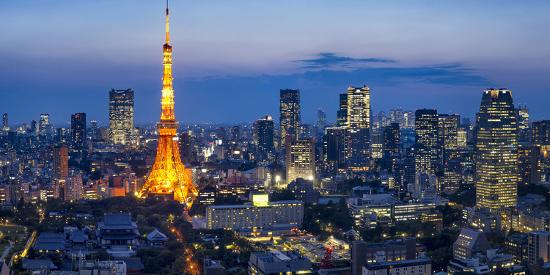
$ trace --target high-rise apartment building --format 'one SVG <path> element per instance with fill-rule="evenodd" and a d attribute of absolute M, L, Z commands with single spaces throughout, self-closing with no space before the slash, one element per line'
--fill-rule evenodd
<path fill-rule="evenodd" d="M 313 140 L 309 139 L 300 139 L 293 143 L 288 149 L 286 155 L 285 164 L 286 168 L 287 184 L 293 181 L 298 178 L 302 178 L 304 179 L 313 181 L 315 178 L 315 149 L 314 145 Z"/>
<path fill-rule="evenodd" d="M 134 125 L 134 92 L 132 89 L 122 90 L 118 90 L 112 89 L 109 93 L 109 121 L 110 139 L 114 144 L 131 145 L 137 143 L 137 134 Z"/>
<path fill-rule="evenodd" d="M 84 190 L 83 185 L 82 175 L 81 174 L 75 173 L 67 178 L 64 184 L 63 189 L 64 195 L 63 197 L 65 201 L 75 202 L 79 200 L 83 197 Z"/>
<path fill-rule="evenodd" d="M 68 176 L 68 147 L 64 144 L 60 144 L 62 145 L 55 146 L 53 149 L 53 178 L 56 179 L 66 179 Z"/>
<path fill-rule="evenodd" d="M 289 89 L 281 89 L 280 92 L 280 134 L 281 140 L 280 147 L 285 148 L 294 141 L 298 140 L 300 134 L 301 118 L 300 95 L 299 90 Z"/>
<path fill-rule="evenodd" d="M 416 146 L 415 154 L 416 172 L 429 175 L 431 174 L 435 174 L 440 167 L 441 146 L 439 136 L 439 131 L 438 129 L 439 123 L 437 110 L 429 109 L 420 109 L 415 112 L 415 148 Z"/>
<path fill-rule="evenodd" d="M 476 185 L 476 207 L 485 208 L 495 211 L 516 206 L 517 200 L 518 166 L 518 157 L 517 152 L 518 140 L 518 133 L 517 118 L 513 102 L 511 90 L 497 89 L 490 89 L 483 92 L 480 108 L 477 119 L 476 166 L 476 173 L 475 177 Z"/>
<path fill-rule="evenodd" d="M 81 149 L 84 148 L 86 139 L 86 114 L 84 113 L 76 113 L 71 115 L 71 142 L 73 146 L 73 148 L 77 149 Z"/>
<path fill-rule="evenodd" d="M 264 117 L 257 120 L 256 121 L 253 126 L 254 136 L 254 143 L 256 147 L 257 158 L 260 162 L 272 160 L 275 152 L 274 147 L 274 122 L 271 116 L 268 115 Z"/>

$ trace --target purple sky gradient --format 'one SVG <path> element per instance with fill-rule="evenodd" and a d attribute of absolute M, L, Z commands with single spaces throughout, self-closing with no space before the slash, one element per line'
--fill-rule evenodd
<path fill-rule="evenodd" d="M 278 118 L 278 92 L 280 88 L 299 88 L 302 92 L 303 118 L 313 122 L 316 108 L 323 108 L 334 121 L 339 95 L 349 85 L 369 85 L 373 92 L 373 107 L 375 111 L 399 107 L 410 109 L 426 107 L 436 108 L 443 113 L 456 112 L 472 118 L 479 106 L 482 90 L 488 86 L 507 87 L 513 90 L 515 102 L 527 105 L 535 119 L 550 118 L 550 33 L 546 30 L 550 23 L 550 3 L 546 1 L 388 1 L 273 1 L 178 1 L 171 2 L 171 13 L 177 117 L 182 122 L 250 122 L 266 113 Z M 19 123 L 37 119 L 40 113 L 51 113 L 53 124 L 66 125 L 72 112 L 87 112 L 89 118 L 107 123 L 107 91 L 112 88 L 133 88 L 136 92 L 136 122 L 155 122 L 158 118 L 159 110 L 164 1 L 139 0 L 93 1 L 46 0 L 42 1 L 17 0 L 0 3 L 0 102 L 0 112 L 9 112 L 11 122 Z M 368 62 L 372 59 L 390 60 L 394 62 Z"/>

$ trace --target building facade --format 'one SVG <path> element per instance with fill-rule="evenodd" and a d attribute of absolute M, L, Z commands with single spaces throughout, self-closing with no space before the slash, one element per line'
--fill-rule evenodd
<path fill-rule="evenodd" d="M 315 150 L 314 143 L 312 139 L 300 139 L 292 144 L 288 149 L 286 155 L 285 163 L 286 169 L 286 180 L 287 184 L 299 178 L 306 179 L 312 181 L 315 179 Z"/>
<path fill-rule="evenodd" d="M 80 150 L 84 148 L 86 143 L 86 114 L 84 113 L 75 113 L 71 115 L 71 142 L 74 149 Z"/>
<path fill-rule="evenodd" d="M 301 116 L 300 94 L 299 90 L 289 89 L 281 89 L 280 92 L 280 135 L 281 141 L 280 145 L 283 149 L 294 141 L 298 139 L 300 135 Z"/>
<path fill-rule="evenodd" d="M 111 142 L 115 144 L 130 145 L 135 143 L 136 133 L 134 125 L 134 93 L 133 89 L 119 90 L 112 89 L 109 93 L 109 122 L 110 138 Z"/>
<path fill-rule="evenodd" d="M 441 146 L 439 136 L 439 129 L 438 131 L 439 122 L 437 110 L 429 109 L 420 109 L 415 112 L 415 157 L 415 166 L 416 173 L 420 173 L 430 175 L 435 174 L 440 166 Z"/>
<path fill-rule="evenodd" d="M 262 200 L 257 199 L 252 204 L 236 205 L 216 205 L 208 206 L 206 212 L 206 227 L 209 229 L 225 229 L 237 231 L 241 231 L 252 230 L 257 228 L 262 229 L 268 229 L 278 225 L 285 225 L 300 227 L 303 221 L 304 207 L 302 201 L 277 201 L 271 202 L 266 198 Z"/>
<path fill-rule="evenodd" d="M 254 124 L 254 143 L 256 147 L 257 159 L 261 162 L 272 160 L 274 157 L 275 152 L 274 143 L 274 123 L 272 117 L 268 115 L 264 117 L 257 120 Z"/>
<path fill-rule="evenodd" d="M 476 206 L 482 208 L 487 208 L 493 211 L 501 210 L 504 208 L 516 207 L 517 201 L 518 165 L 517 145 L 518 147 L 517 135 L 518 129 L 515 110 L 512 98 L 512 94 L 511 90 L 491 89 L 483 92 L 480 108 L 477 119 L 476 166 Z"/>

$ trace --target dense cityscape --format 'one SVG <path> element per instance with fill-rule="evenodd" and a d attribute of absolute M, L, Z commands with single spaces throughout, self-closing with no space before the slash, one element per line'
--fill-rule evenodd
<path fill-rule="evenodd" d="M 3 112 L 0 136 L 0 250 L 2 261 L 1 274 L 300 274 L 349 275 L 410 274 L 550 274 L 550 120 L 532 120 L 527 107 L 514 103 L 513 91 L 505 88 L 489 88 L 479 91 L 478 112 L 469 117 L 434 109 L 405 110 L 397 107 L 386 111 L 373 112 L 372 98 L 385 96 L 366 83 L 353 83 L 335 92 L 333 101 L 326 104 L 338 106 L 336 114 L 329 115 L 318 108 L 314 124 L 303 120 L 302 105 L 310 99 L 300 95 L 300 87 L 281 87 L 278 100 L 279 114 L 267 114 L 245 124 L 179 124 L 175 114 L 176 99 L 173 85 L 170 10 L 166 7 L 162 64 L 161 109 L 159 122 L 155 124 L 135 124 L 135 93 L 133 89 L 104 88 L 109 122 L 104 124 L 83 112 L 71 114 L 69 127 L 50 119 L 50 113 L 45 113 L 26 123 L 10 123 L 11 115 Z"/>

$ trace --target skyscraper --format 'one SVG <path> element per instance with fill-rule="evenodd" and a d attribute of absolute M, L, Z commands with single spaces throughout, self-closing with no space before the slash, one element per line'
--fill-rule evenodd
<path fill-rule="evenodd" d="M 369 129 L 371 124 L 370 115 L 371 115 L 370 96 L 370 88 L 366 85 L 361 88 L 349 86 L 347 92 L 347 122 L 346 126 L 350 128 L 358 129 L 363 128 Z"/>
<path fill-rule="evenodd" d="M 180 135 L 179 142 L 180 140 L 180 146 L 181 158 L 184 163 L 190 163 L 196 160 L 195 159 L 193 152 L 193 138 L 190 132 L 186 131 L 188 132 L 182 132 Z"/>
<path fill-rule="evenodd" d="M 519 106 L 516 110 L 517 117 L 518 131 L 518 141 L 523 142 L 528 142 L 530 137 L 529 121 L 529 117 L 530 117 L 528 108 L 525 106 Z"/>
<path fill-rule="evenodd" d="M 81 149 L 84 148 L 85 144 L 86 136 L 86 114 L 84 113 L 76 113 L 71 115 L 71 142 L 73 146 L 73 148 L 77 149 Z"/>
<path fill-rule="evenodd" d="M 395 122 L 384 128 L 383 135 L 383 143 L 384 141 L 383 149 L 384 155 L 389 156 L 398 156 L 400 152 L 401 145 L 400 124 Z"/>
<path fill-rule="evenodd" d="M 371 124 L 370 88 L 366 85 L 360 88 L 349 86 L 346 93 L 347 105 L 345 109 L 347 110 L 346 122 L 345 127 L 348 127 L 347 136 L 346 155 L 348 166 L 354 169 L 362 169 L 367 166 L 370 155 L 370 147 L 369 149 Z"/>
<path fill-rule="evenodd" d="M 521 142 L 518 146 L 518 184 L 537 184 L 541 180 L 540 171 L 540 165 L 539 161 L 540 151 L 540 147 L 535 145 L 523 144 Z"/>
<path fill-rule="evenodd" d="M 130 89 L 124 90 L 118 90 L 112 89 L 109 93 L 109 126 L 111 142 L 115 144 L 129 145 L 135 142 L 134 137 L 135 130 L 134 125 L 134 91 Z"/>
<path fill-rule="evenodd" d="M 34 120 L 32 120 L 30 126 L 30 130 L 29 128 L 30 133 L 34 135 L 35 134 L 37 133 L 38 129 L 38 123 Z"/>
<path fill-rule="evenodd" d="M 93 141 L 94 140 L 98 140 L 99 138 L 99 129 L 98 122 L 95 120 L 91 120 L 90 123 L 90 128 L 91 132 L 90 135 Z"/>
<path fill-rule="evenodd" d="M 517 138 L 518 133 L 517 118 L 513 103 L 511 91 L 502 89 L 490 89 L 483 92 L 480 108 L 477 119 L 476 165 L 476 206 L 482 208 L 486 208 L 492 211 L 498 211 L 504 208 L 515 207 L 517 202 L 518 162 L 517 147 L 518 143 Z"/>
<path fill-rule="evenodd" d="M 550 120 L 541 120 L 543 121 L 539 121 L 533 122 L 532 127 L 532 138 L 533 144 L 541 146 L 548 145 L 550 145 Z"/>
<path fill-rule="evenodd" d="M 431 175 L 436 173 L 440 163 L 440 144 L 438 126 L 439 123 L 437 110 L 429 109 L 420 109 L 415 112 L 415 148 L 416 146 L 415 154 L 416 172 L 424 174 Z"/>
<path fill-rule="evenodd" d="M 337 126 L 340 127 L 344 127 L 347 125 L 348 107 L 348 93 L 344 93 L 339 95 L 339 109 L 337 112 Z"/>
<path fill-rule="evenodd" d="M 175 118 L 175 105 L 173 84 L 172 67 L 172 47 L 170 43 L 169 18 L 169 10 L 167 5 L 165 17 L 165 43 L 163 46 L 163 71 L 161 97 L 161 114 L 160 121 L 157 126 L 159 136 L 155 161 L 152 168 L 142 189 L 138 194 L 138 197 L 158 196 L 167 197 L 181 203 L 185 203 L 189 209 L 198 194 L 198 191 L 192 180 L 192 171 L 184 166 L 181 160 L 180 153 L 179 144 L 177 136 L 178 123 Z"/>
<path fill-rule="evenodd" d="M 539 150 L 539 161 L 538 167 L 541 173 L 538 180 L 543 181 L 550 181 L 550 120 L 544 120 L 542 121 L 533 122 L 532 127 L 532 139 L 533 143 Z"/>
<path fill-rule="evenodd" d="M 319 135 L 323 133 L 325 128 L 327 124 L 327 118 L 326 114 L 323 110 L 319 108 L 317 111 L 317 121 L 315 126 L 316 130 L 316 135 Z"/>
<path fill-rule="evenodd" d="M 68 176 L 68 147 L 64 144 L 60 144 L 62 145 L 55 146 L 53 149 L 53 178 L 57 180 L 65 180 Z"/>
<path fill-rule="evenodd" d="M 403 115 L 404 117 L 404 127 L 402 128 L 406 128 L 410 129 L 414 128 L 415 119 L 414 114 L 414 112 L 410 111 L 405 111 Z"/>
<path fill-rule="evenodd" d="M 346 156 L 345 152 L 346 144 L 347 129 L 343 127 L 329 127 L 325 129 L 324 142 L 324 155 L 325 161 L 331 168 L 336 169 L 341 167 L 345 164 Z"/>
<path fill-rule="evenodd" d="M 49 119 L 49 114 L 42 114 L 40 115 L 39 126 L 39 134 L 43 135 L 46 134 L 50 133 L 51 127 Z"/>
<path fill-rule="evenodd" d="M 299 90 L 287 89 L 281 89 L 280 92 L 280 123 L 281 147 L 286 149 L 286 146 L 299 138 L 300 132 L 301 117 L 300 96 Z"/>
<path fill-rule="evenodd" d="M 313 181 L 315 177 L 315 149 L 314 145 L 313 140 L 309 139 L 301 139 L 294 142 L 288 149 L 285 162 L 287 178 L 287 184 L 293 181 L 298 178 L 302 178 L 304 179 Z"/>
<path fill-rule="evenodd" d="M 264 117 L 257 120 L 256 121 L 253 126 L 254 134 L 254 141 L 256 148 L 257 157 L 260 162 L 268 161 L 273 159 L 274 155 L 274 124 L 273 120 L 271 116 L 268 115 Z"/>
<path fill-rule="evenodd" d="M 401 109 L 394 109 L 390 110 L 390 119 L 391 123 L 398 123 L 401 129 L 402 128 L 405 126 L 405 114 L 403 110 Z"/>
<path fill-rule="evenodd" d="M 452 150 L 458 148 L 458 131 L 460 123 L 460 116 L 455 114 L 450 115 L 446 114 L 439 114 L 438 117 L 439 124 L 438 126 L 440 142 L 441 145 L 444 150 Z"/>
<path fill-rule="evenodd" d="M 3 113 L 2 120 L 2 130 L 5 131 L 9 131 L 10 127 L 9 129 L 8 113 Z"/>

